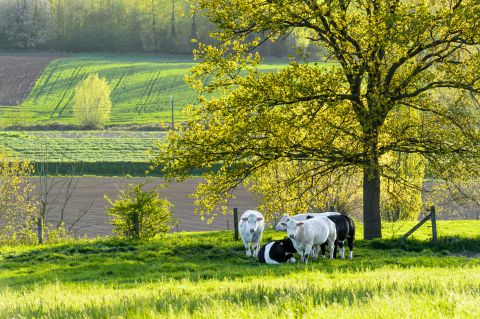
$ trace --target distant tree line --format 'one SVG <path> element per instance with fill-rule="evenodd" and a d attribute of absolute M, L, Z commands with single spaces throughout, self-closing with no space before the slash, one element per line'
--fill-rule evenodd
<path fill-rule="evenodd" d="M 215 26 L 199 14 L 190 14 L 191 8 L 189 2 L 184 0 L 0 0 L 0 50 L 55 50 L 73 52 L 102 51 L 115 52 L 145 52 L 171 54 L 189 54 L 195 46 L 190 39 L 194 38 L 204 43 L 210 43 L 209 33 L 215 30 Z M 265 43 L 260 50 L 265 56 L 284 56 L 294 53 L 295 38 L 287 35 L 283 40 Z"/>

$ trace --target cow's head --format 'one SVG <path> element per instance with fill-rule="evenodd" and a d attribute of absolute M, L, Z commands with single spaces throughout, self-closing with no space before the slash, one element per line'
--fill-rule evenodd
<path fill-rule="evenodd" d="M 260 217 L 254 214 L 251 214 L 246 217 L 243 217 L 242 220 L 244 224 L 243 227 L 248 235 L 253 235 L 257 229 L 260 221 L 263 220 L 263 217 Z"/>
<path fill-rule="evenodd" d="M 289 215 L 287 214 L 285 214 L 277 224 L 275 227 L 275 230 L 280 231 L 285 231 L 287 228 L 287 224 L 290 219 Z"/>
<path fill-rule="evenodd" d="M 302 221 L 298 221 L 298 222 L 293 219 L 290 219 L 287 224 L 287 232 L 288 236 L 290 239 L 294 239 L 298 238 L 298 232 L 303 230 L 304 224 L 304 222 Z"/>

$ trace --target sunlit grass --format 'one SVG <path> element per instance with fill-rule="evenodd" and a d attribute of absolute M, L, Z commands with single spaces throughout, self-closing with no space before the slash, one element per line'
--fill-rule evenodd
<path fill-rule="evenodd" d="M 318 260 L 307 265 L 301 264 L 273 266 L 260 264 L 255 260 L 246 258 L 241 243 L 234 241 L 232 232 L 176 233 L 149 242 L 112 239 L 89 240 L 41 246 L 0 247 L 0 317 L 21 317 L 64 318 L 68 317 L 99 318 L 123 317 L 136 318 L 166 317 L 219 318 L 294 318 L 298 317 L 373 318 L 474 318 L 480 317 L 480 221 L 440 221 L 438 225 L 440 238 L 436 245 L 429 243 L 429 228 L 424 226 L 415 234 L 418 238 L 404 242 L 390 239 L 371 241 L 358 240 L 353 260 Z M 264 242 L 273 238 L 281 238 L 284 234 L 268 230 L 264 236 Z M 384 228 L 384 236 L 391 237 L 388 223 Z"/>
<path fill-rule="evenodd" d="M 134 54 L 83 53 L 55 60 L 49 64 L 40 77 L 28 97 L 22 104 L 23 108 L 15 107 L 0 108 L 1 124 L 7 126 L 17 123 L 25 126 L 51 123 L 75 124 L 72 108 L 76 85 L 91 73 L 97 73 L 108 81 L 111 90 L 112 110 L 111 121 L 107 124 L 157 124 L 171 121 L 171 98 L 173 97 L 175 121 L 183 121 L 187 117 L 181 112 L 187 104 L 195 104 L 197 100 L 197 93 L 184 82 L 185 77 L 196 63 L 190 56 L 165 56 Z M 265 63 L 261 68 L 265 72 L 273 71 L 286 65 L 287 61 L 283 60 Z M 332 64 L 324 63 L 328 66 Z"/>

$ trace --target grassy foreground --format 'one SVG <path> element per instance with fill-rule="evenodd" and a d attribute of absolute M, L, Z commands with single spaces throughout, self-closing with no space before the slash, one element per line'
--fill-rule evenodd
<path fill-rule="evenodd" d="M 438 223 L 440 239 L 436 246 L 420 238 L 428 238 L 428 227 L 422 226 L 415 240 L 399 243 L 393 239 L 370 241 L 358 240 L 353 260 L 322 260 L 308 264 L 269 266 L 245 257 L 241 244 L 232 240 L 232 232 L 174 233 L 152 241 L 121 241 L 117 239 L 101 239 L 41 246 L 0 247 L 0 318 L 148 318 L 152 317 L 233 318 L 316 318 L 321 317 L 346 318 L 480 318 L 480 221 L 445 222 Z M 263 241 L 282 237 L 282 233 L 267 230 Z M 392 224 L 386 224 L 384 230 L 385 238 L 392 238 Z"/>

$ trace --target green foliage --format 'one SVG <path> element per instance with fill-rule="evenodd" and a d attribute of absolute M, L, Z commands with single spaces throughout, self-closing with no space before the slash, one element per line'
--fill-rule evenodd
<path fill-rule="evenodd" d="M 89 129 L 102 128 L 109 121 L 111 112 L 112 104 L 110 98 L 110 88 L 105 78 L 99 78 L 98 74 L 90 74 L 87 78 L 83 80 L 76 86 L 75 91 L 73 110 L 74 116 L 84 128 L 91 128 Z"/>
<path fill-rule="evenodd" d="M 195 4 L 188 0 L 98 0 L 87 3 L 83 0 L 21 0 L 1 0 L 0 5 L 0 50 L 25 49 L 43 49 L 72 52 L 147 52 L 169 54 L 190 54 L 194 46 L 191 38 L 208 41 L 209 33 L 216 29 L 204 16 L 193 12 Z M 288 35 L 280 42 L 267 44 L 262 50 L 265 54 L 284 57 L 296 51 L 291 47 L 294 43 L 294 37 Z"/>
<path fill-rule="evenodd" d="M 115 227 L 114 232 L 120 235 L 129 238 L 138 238 L 147 239 L 152 238 L 156 235 L 160 235 L 169 231 L 172 225 L 171 210 L 172 204 L 168 200 L 159 198 L 159 195 L 155 189 L 148 191 L 143 191 L 144 183 L 136 185 L 131 184 L 129 189 L 120 191 L 120 193 L 115 201 L 110 200 L 105 194 L 105 198 L 111 206 L 107 210 L 107 214 L 113 218 L 112 223 Z M 136 216 L 138 216 L 138 221 L 139 233 L 137 234 L 135 230 Z"/>
<path fill-rule="evenodd" d="M 127 241 L 114 238 L 87 240 L 40 246 L 2 246 L 0 253 L 0 313 L 5 317 L 63 318 L 68 317 L 97 318 L 125 317 L 134 318 L 247 318 L 318 317 L 319 312 L 340 318 L 389 318 L 418 317 L 425 318 L 478 317 L 480 254 L 478 231 L 479 221 L 438 221 L 440 236 L 438 245 L 430 245 L 427 226 L 420 228 L 415 239 L 400 243 L 395 240 L 356 241 L 354 260 L 321 260 L 307 264 L 264 265 L 244 256 L 241 243 L 234 241 L 232 231 L 167 234 L 164 238 L 145 241 Z M 285 234 L 267 230 L 263 241 L 282 238 Z M 384 234 L 390 238 L 389 223 L 385 223 Z M 408 222 L 403 226 L 407 229 L 414 223 Z M 359 223 L 359 234 L 363 226 Z"/>
<path fill-rule="evenodd" d="M 30 178 L 33 172 L 33 166 L 27 161 L 18 159 L 7 154 L 4 150 L 0 150 L 0 242 L 15 243 L 21 243 L 23 242 L 30 243 L 34 242 L 36 238 L 33 229 L 35 225 L 37 208 L 37 203 L 34 194 L 34 186 Z"/>
<path fill-rule="evenodd" d="M 200 105 L 189 108 L 188 128 L 169 134 L 168 145 L 160 148 L 155 163 L 159 164 L 171 178 L 185 175 L 190 167 L 206 168 L 205 181 L 195 192 L 201 212 L 206 213 L 228 201 L 230 191 L 238 185 L 260 179 L 266 170 L 291 162 L 293 167 L 308 162 L 308 169 L 292 175 L 286 182 L 271 181 L 271 193 L 282 193 L 284 184 L 301 185 L 300 193 L 308 193 L 317 186 L 316 181 L 346 172 L 354 176 L 361 175 L 365 233 L 369 239 L 381 237 L 380 197 L 382 179 L 400 180 L 403 174 L 409 185 L 417 185 L 419 173 L 395 170 L 386 158 L 395 154 L 415 154 L 411 161 L 427 164 L 430 171 L 445 179 L 460 178 L 466 173 L 480 176 L 480 110 L 475 103 L 480 93 L 480 54 L 477 48 L 480 43 L 480 29 L 473 23 L 480 14 L 480 4 L 475 0 L 461 1 L 454 5 L 449 1 L 271 1 L 266 3 L 247 0 L 230 1 L 200 0 L 196 2 L 200 11 L 220 29 L 213 36 L 221 44 L 200 44 L 195 53 L 201 63 L 192 70 L 189 82 L 198 92 Z M 293 59 L 288 66 L 270 73 L 260 73 L 261 57 L 255 50 L 266 41 L 274 41 L 291 32 L 308 37 L 308 45 L 325 49 L 338 65 L 324 69 L 318 61 L 306 59 Z M 401 110 L 417 112 L 416 119 L 403 120 Z M 450 101 L 437 95 L 444 90 L 456 93 Z M 224 167 L 216 172 L 209 169 L 219 161 Z M 400 160 L 401 165 L 414 166 Z"/>

